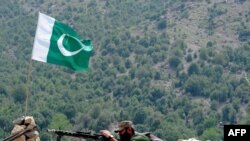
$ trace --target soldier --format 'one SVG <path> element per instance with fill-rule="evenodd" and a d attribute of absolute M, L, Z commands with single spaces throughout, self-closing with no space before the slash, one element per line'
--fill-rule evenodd
<path fill-rule="evenodd" d="M 144 133 L 139 133 L 134 130 L 134 127 L 132 121 L 127 121 L 121 121 L 118 125 L 118 130 L 117 128 L 114 132 L 118 134 L 120 138 L 120 141 L 162 141 L 161 139 L 148 132 Z M 110 141 L 117 141 L 110 132 L 111 131 L 105 130 L 101 130 L 102 135 L 106 137 Z"/>
<path fill-rule="evenodd" d="M 12 141 L 40 141 L 39 134 L 37 130 L 36 131 L 36 126 L 34 118 L 30 116 L 25 116 L 27 117 L 22 116 L 24 117 L 19 118 L 14 121 L 13 120 L 14 126 L 14 127 L 12 131 L 11 130 L 11 135 L 14 136 L 20 134 L 20 136 L 18 136 Z"/>

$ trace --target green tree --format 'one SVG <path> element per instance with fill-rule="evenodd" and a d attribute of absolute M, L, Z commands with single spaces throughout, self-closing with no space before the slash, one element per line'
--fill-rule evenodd
<path fill-rule="evenodd" d="M 250 114 L 247 115 L 247 116 L 243 118 L 240 122 L 240 124 L 241 124 L 245 125 L 243 124 L 248 125 L 250 124 Z"/>
<path fill-rule="evenodd" d="M 196 125 L 204 122 L 204 112 L 203 114 L 202 109 L 198 109 L 194 110 L 191 114 L 191 117 L 192 115 L 194 125 Z"/>
<path fill-rule="evenodd" d="M 166 20 L 160 20 L 157 25 L 157 29 L 160 30 L 162 30 L 166 28 L 167 27 L 167 23 Z"/>
<path fill-rule="evenodd" d="M 14 89 L 12 93 L 13 97 L 15 101 L 15 102 L 19 103 L 23 103 L 25 99 L 26 95 L 26 91 L 24 85 L 20 85 L 22 86 L 19 86 L 15 88 Z"/>
<path fill-rule="evenodd" d="M 214 127 L 216 127 L 217 123 L 218 123 L 216 119 L 211 117 L 212 118 L 205 119 L 204 124 L 204 128 L 206 129 Z"/>
<path fill-rule="evenodd" d="M 53 115 L 52 118 L 52 119 L 49 125 L 50 128 L 61 129 L 66 129 L 67 127 L 71 127 L 71 125 L 69 121 L 65 115 L 61 113 L 57 113 Z"/>
<path fill-rule="evenodd" d="M 224 66 L 227 65 L 228 61 L 228 59 L 226 58 L 227 57 L 222 54 L 218 54 L 214 56 L 213 61 L 216 65 L 217 64 Z"/>
<path fill-rule="evenodd" d="M 199 66 L 195 63 L 193 63 L 189 66 L 188 71 L 188 75 L 197 74 L 199 74 Z"/>
<path fill-rule="evenodd" d="M 174 57 L 169 58 L 169 66 L 172 68 L 177 68 L 178 66 L 181 62 L 181 61 L 178 57 L 174 56 Z"/>
<path fill-rule="evenodd" d="M 210 96 L 211 100 L 215 100 L 219 102 L 226 102 L 226 101 L 229 96 L 228 92 L 229 94 L 228 88 L 227 86 L 222 84 L 218 84 L 215 89 L 211 92 Z"/>
<path fill-rule="evenodd" d="M 222 136 L 223 134 L 221 130 L 215 127 L 213 128 L 209 128 L 205 130 L 201 137 L 201 140 L 205 140 L 204 141 L 208 140 L 215 141 L 216 140 L 217 141 L 222 140 Z"/>
<path fill-rule="evenodd" d="M 202 48 L 200 51 L 199 56 L 201 60 L 207 60 L 208 56 L 207 58 L 208 54 L 207 52 L 208 52 L 206 48 Z"/>
<path fill-rule="evenodd" d="M 191 62 L 193 59 L 191 54 L 188 54 L 186 58 L 187 63 L 188 62 Z"/>
<path fill-rule="evenodd" d="M 127 69 L 131 68 L 132 64 L 132 62 L 128 59 L 126 59 L 125 65 L 126 69 Z"/>
<path fill-rule="evenodd" d="M 227 106 L 223 107 L 222 112 L 222 120 L 226 122 L 228 122 L 232 124 L 233 122 L 233 124 L 237 122 L 236 113 L 237 113 L 232 107 L 232 105 L 225 105 Z"/>
<path fill-rule="evenodd" d="M 101 112 L 101 108 L 102 110 L 101 105 L 97 104 L 95 104 L 92 108 L 91 113 L 90 114 L 93 119 L 94 119 L 98 118 Z"/>
<path fill-rule="evenodd" d="M 193 97 L 194 96 L 207 96 L 206 92 L 204 91 L 206 88 L 207 85 L 208 87 L 209 82 L 207 77 L 197 75 L 193 75 L 189 77 L 185 83 L 184 88 L 185 86 L 185 91 L 191 93 Z"/>

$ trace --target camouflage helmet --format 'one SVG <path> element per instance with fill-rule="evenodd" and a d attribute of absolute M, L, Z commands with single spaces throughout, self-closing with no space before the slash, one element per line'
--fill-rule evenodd
<path fill-rule="evenodd" d="M 113 132 L 117 132 L 116 133 L 128 127 L 134 128 L 133 125 L 132 121 L 124 120 L 126 121 L 120 121 L 122 122 L 118 123 L 118 129 L 117 129 Z"/>

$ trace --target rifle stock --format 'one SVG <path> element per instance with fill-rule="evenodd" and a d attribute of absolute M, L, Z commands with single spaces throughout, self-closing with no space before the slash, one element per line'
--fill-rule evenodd
<path fill-rule="evenodd" d="M 91 139 L 97 141 L 105 141 L 107 140 L 103 135 L 99 134 L 94 134 L 90 132 L 77 132 L 67 131 L 61 130 L 51 129 L 47 129 L 47 131 L 53 133 L 57 135 L 57 141 L 61 141 L 61 137 L 64 136 L 69 136 L 78 138 Z"/>
<path fill-rule="evenodd" d="M 31 130 L 27 128 L 25 129 L 24 129 L 8 137 L 3 140 L 4 141 L 12 141 L 21 136 L 22 135 L 24 135 L 27 131 Z"/>

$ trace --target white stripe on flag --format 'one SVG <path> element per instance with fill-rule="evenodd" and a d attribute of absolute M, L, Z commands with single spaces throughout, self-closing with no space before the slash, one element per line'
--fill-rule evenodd
<path fill-rule="evenodd" d="M 39 16 L 38 21 L 35 38 L 34 41 L 33 49 L 32 54 L 32 59 L 35 60 L 43 62 L 47 62 L 47 57 L 50 45 L 50 40 L 52 33 L 53 28 L 55 20 L 55 19 L 39 12 Z"/>

